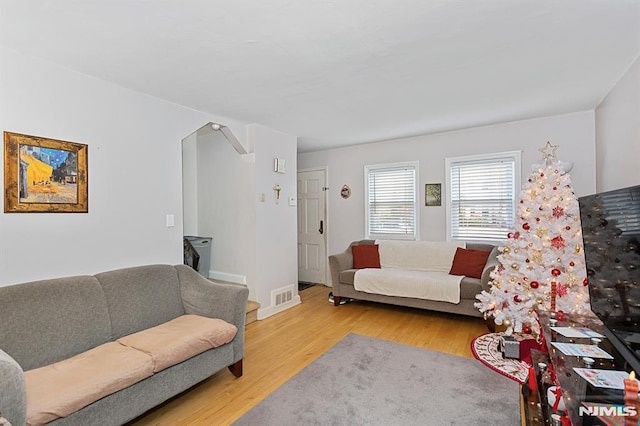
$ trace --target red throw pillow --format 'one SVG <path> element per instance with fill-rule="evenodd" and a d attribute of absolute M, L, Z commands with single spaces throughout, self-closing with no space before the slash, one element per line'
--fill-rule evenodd
<path fill-rule="evenodd" d="M 381 268 L 379 256 L 378 245 L 376 244 L 372 244 L 368 245 L 356 245 L 352 246 L 353 264 L 353 269 L 374 268 Z"/>
<path fill-rule="evenodd" d="M 466 249 L 458 247 L 456 251 L 451 269 L 449 273 L 451 275 L 463 275 L 468 277 L 480 279 L 490 253 L 490 251 Z"/>

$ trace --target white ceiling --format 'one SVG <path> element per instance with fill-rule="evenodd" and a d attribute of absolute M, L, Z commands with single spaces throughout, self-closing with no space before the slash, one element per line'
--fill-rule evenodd
<path fill-rule="evenodd" d="M 593 110 L 640 54 L 640 0 L 174 0 L 0 0 L 0 45 L 194 109 L 247 122 L 255 122 L 299 137 L 299 152 L 585 110 Z"/>

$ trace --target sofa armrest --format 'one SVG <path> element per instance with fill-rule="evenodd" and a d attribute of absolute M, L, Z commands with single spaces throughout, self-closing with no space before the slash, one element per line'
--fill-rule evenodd
<path fill-rule="evenodd" d="M 238 330 L 233 342 L 234 362 L 241 361 L 244 355 L 244 341 L 246 317 L 246 309 L 249 291 L 247 287 L 242 285 L 215 283 L 205 278 L 191 268 L 185 265 L 176 265 L 184 307 L 186 313 L 221 319 L 236 326 Z"/>
<path fill-rule="evenodd" d="M 219 318 L 239 327 L 244 327 L 245 323 L 246 307 L 249 292 L 247 287 L 243 285 L 225 284 L 213 282 L 205 278 L 186 265 L 176 265 L 179 279 L 184 308 L 187 314 L 195 314 L 213 318 Z"/>
<path fill-rule="evenodd" d="M 339 276 L 340 272 L 353 268 L 353 263 L 352 246 L 357 245 L 368 245 L 375 244 L 375 240 L 367 239 L 355 241 L 350 244 L 344 252 L 329 256 L 329 262 L 332 281 L 332 284 L 334 288 L 339 284 Z"/>
<path fill-rule="evenodd" d="M 500 253 L 499 249 L 497 246 L 492 249 L 490 254 L 485 265 L 481 278 L 481 282 L 482 290 L 489 291 L 491 286 L 490 287 L 491 277 L 491 273 L 499 263 L 499 261 L 497 257 Z"/>
<path fill-rule="evenodd" d="M 24 375 L 24 371 L 16 361 L 4 351 L 0 350 L 0 413 L 13 425 L 22 425 L 26 424 L 26 395 Z"/>
<path fill-rule="evenodd" d="M 339 284 L 339 276 L 342 271 L 352 268 L 353 260 L 352 254 L 350 249 L 342 253 L 337 254 L 329 256 L 329 262 L 332 284 L 335 289 Z"/>

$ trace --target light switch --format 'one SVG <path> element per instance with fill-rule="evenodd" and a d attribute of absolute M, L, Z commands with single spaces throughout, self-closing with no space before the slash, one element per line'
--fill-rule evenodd
<path fill-rule="evenodd" d="M 173 227 L 175 226 L 174 215 L 172 214 L 167 214 L 166 217 L 166 227 Z"/>
<path fill-rule="evenodd" d="M 288 201 L 289 206 L 295 206 L 297 205 L 297 201 L 295 197 L 289 197 L 289 203 Z"/>

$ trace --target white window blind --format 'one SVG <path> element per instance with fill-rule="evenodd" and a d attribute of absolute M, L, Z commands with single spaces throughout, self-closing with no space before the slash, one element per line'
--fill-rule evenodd
<path fill-rule="evenodd" d="M 511 152 L 484 156 L 478 156 L 447 159 L 449 208 L 448 221 L 449 238 L 470 241 L 498 241 L 505 240 L 508 233 L 513 229 L 516 207 L 516 197 L 519 190 L 520 160 L 520 152 Z"/>
<path fill-rule="evenodd" d="M 416 239 L 417 233 L 417 185 L 416 180 L 418 163 L 416 162 L 370 166 L 365 166 L 366 208 L 366 233 L 368 238 L 393 239 Z"/>

